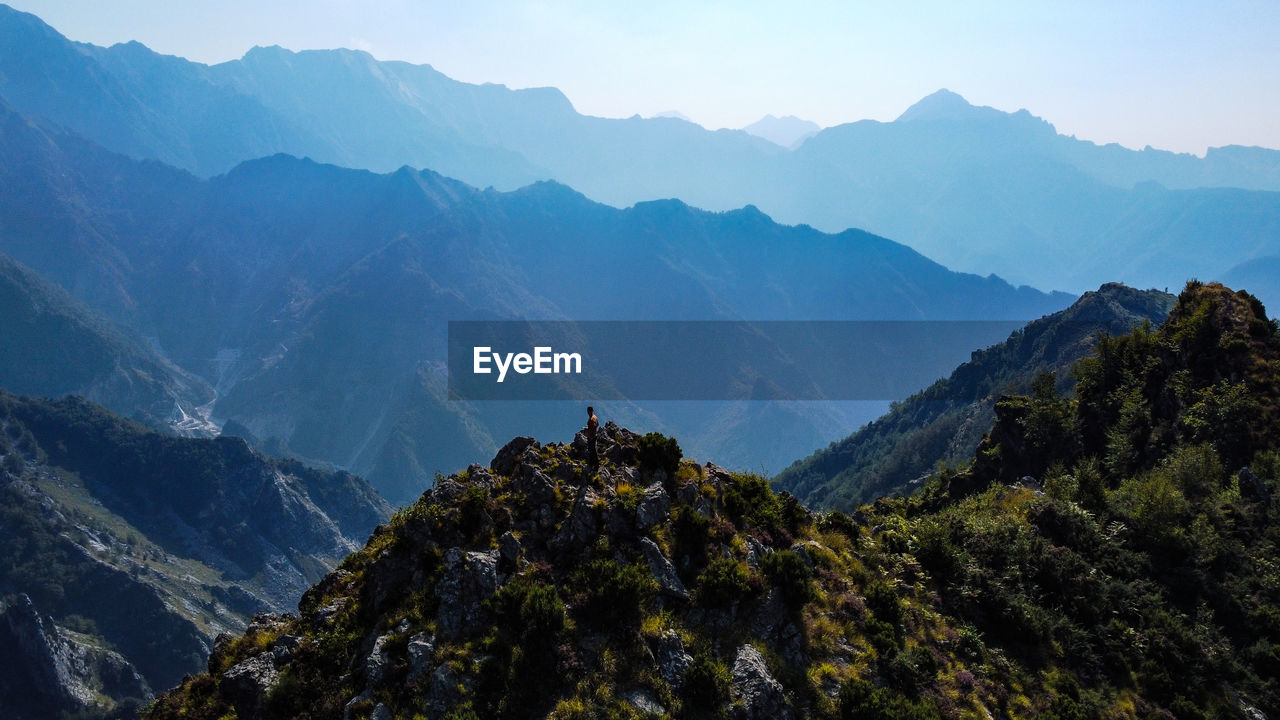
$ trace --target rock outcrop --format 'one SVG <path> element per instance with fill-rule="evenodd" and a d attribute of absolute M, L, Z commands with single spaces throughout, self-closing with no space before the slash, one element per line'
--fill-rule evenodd
<path fill-rule="evenodd" d="M 50 617 L 40 615 L 29 596 L 22 594 L 0 612 L 0 674 L 0 713 L 9 718 L 42 718 L 57 713 L 81 713 L 93 710 L 108 710 L 125 699 L 135 704 L 151 700 L 151 690 L 140 674 L 119 653 L 92 645 L 56 625 Z"/>

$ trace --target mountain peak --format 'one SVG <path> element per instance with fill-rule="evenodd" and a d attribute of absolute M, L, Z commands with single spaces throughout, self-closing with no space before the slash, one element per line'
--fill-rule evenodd
<path fill-rule="evenodd" d="M 767 113 L 763 118 L 741 129 L 745 132 L 767 140 L 783 147 L 793 147 L 809 137 L 821 131 L 822 127 L 816 123 L 790 115 L 779 117 Z"/>
<path fill-rule="evenodd" d="M 943 88 L 923 98 L 911 106 L 897 118 L 897 122 L 908 122 L 918 120 L 952 119 L 970 116 L 978 108 L 970 103 L 962 96 L 947 89 Z"/>

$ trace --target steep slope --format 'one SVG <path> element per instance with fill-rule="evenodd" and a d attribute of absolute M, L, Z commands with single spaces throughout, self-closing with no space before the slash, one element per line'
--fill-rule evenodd
<path fill-rule="evenodd" d="M 152 426 L 187 435 L 217 435 L 218 429 L 206 417 L 215 395 L 205 383 L 155 355 L 127 337 L 63 291 L 0 252 L 0 334 L 7 340 L 0 349 L 0 386 L 18 393 L 53 396 L 73 393 Z"/>
<path fill-rule="evenodd" d="M 997 405 L 997 422 L 969 472 L 936 475 L 923 497 L 879 501 L 852 518 L 839 512 L 815 516 L 787 494 L 775 495 L 763 479 L 686 461 L 672 439 L 604 427 L 600 472 L 588 471 L 583 436 L 568 445 L 516 438 L 489 463 L 450 477 L 374 534 L 368 545 L 308 592 L 296 617 L 262 617 L 240 638 L 218 645 L 204 673 L 159 699 L 149 718 L 426 717 L 1042 718 L 1259 717 L 1280 711 L 1275 675 L 1279 591 L 1271 569 L 1280 485 L 1280 332 L 1253 298 L 1215 286 L 1190 285 L 1159 332 L 1146 329 L 1099 343 L 1098 354 L 1081 362 L 1077 398 L 1059 398 L 1050 384 L 1037 383 L 1036 397 L 1007 397 Z"/>
<path fill-rule="evenodd" d="M 925 98 L 892 123 L 863 121 L 827 128 L 790 151 L 742 131 L 710 131 L 674 118 L 603 119 L 579 115 L 559 91 L 549 88 L 512 91 L 503 86 L 459 83 L 426 66 L 377 61 L 367 54 L 345 50 L 292 52 L 277 47 L 252 49 L 242 59 L 210 67 L 156 54 L 135 43 L 104 48 L 71 43 L 34 17 L 4 8 L 0 21 L 0 97 L 21 113 L 44 117 L 132 157 L 156 158 L 206 176 L 228 171 L 240 162 L 279 152 L 385 173 L 406 164 L 427 167 L 476 186 L 512 189 L 543 178 L 558 181 L 618 207 L 671 196 L 713 211 L 753 204 L 786 223 L 807 223 L 829 232 L 855 226 L 894 238 L 956 270 L 996 274 L 1043 288 L 1087 289 L 1112 279 L 1143 287 L 1180 286 L 1189 276 L 1216 277 L 1236 264 L 1280 251 L 1280 150 L 1234 147 L 1211 149 L 1205 157 L 1098 145 L 1058 134 L 1051 124 L 1024 111 L 1010 113 L 975 106 L 944 90 Z"/>
<path fill-rule="evenodd" d="M 960 366 L 947 378 L 893 406 L 888 414 L 831 446 L 791 465 L 772 479 L 776 487 L 790 492 L 811 508 L 851 510 L 879 497 L 910 492 L 941 464 L 954 465 L 969 458 L 994 419 L 994 405 L 1001 395 L 1027 392 L 1040 373 L 1057 373 L 1062 386 L 1069 387 L 1068 368 L 1092 352 L 1097 334 L 1117 335 L 1145 322 L 1161 324 L 1176 298 L 1160 291 L 1139 291 L 1114 283 L 1085 294 L 1070 307 L 1030 323 L 1001 344 L 974 353 L 972 360 Z"/>
<path fill-rule="evenodd" d="M 362 481 L 348 474 L 317 471 L 293 461 L 274 460 L 252 453 L 239 438 L 191 439 L 163 436 L 78 398 L 49 401 L 0 393 L 1 508 L 0 596 L 25 594 L 11 619 L 25 628 L 7 648 L 40 668 L 46 660 L 57 667 L 35 687 L 12 687 L 0 704 L 8 707 L 27 692 L 109 710 L 115 702 L 141 698 L 136 688 L 164 689 L 201 664 L 215 635 L 243 628 L 249 616 L 262 609 L 281 611 L 291 609 L 304 589 L 327 571 L 389 514 L 389 507 Z M 103 665 L 76 648 L 88 645 L 113 649 L 121 662 L 105 657 L 121 684 L 119 694 L 102 689 Z M 76 689 L 77 683 L 100 691 L 87 694 Z M 129 684 L 133 667 L 144 681 Z"/>
<path fill-rule="evenodd" d="M 211 415 L 218 422 L 234 421 L 270 447 L 328 461 L 365 475 L 393 501 L 409 501 L 430 483 L 435 471 L 447 471 L 495 449 L 494 429 L 515 413 L 546 429 L 565 417 L 560 407 L 531 411 L 450 402 L 442 392 L 447 320 L 469 319 L 819 320 L 1028 319 L 1059 309 L 1072 297 L 1013 287 L 998 278 L 957 274 L 892 241 L 853 229 L 834 235 L 777 224 L 754 207 L 712 214 L 669 199 L 620 210 L 601 205 L 557 183 L 540 183 L 508 193 L 480 190 L 430 172 L 404 168 L 382 176 L 279 155 L 246 163 L 207 182 L 158 164 L 131 161 L 0 107 L 0 174 L 0 225 L 5 251 L 145 338 L 168 358 L 211 383 L 220 395 Z M 792 442 L 763 454 L 734 455 L 737 466 L 774 468 L 853 429 L 828 424 L 823 413 L 794 411 L 785 418 Z"/>

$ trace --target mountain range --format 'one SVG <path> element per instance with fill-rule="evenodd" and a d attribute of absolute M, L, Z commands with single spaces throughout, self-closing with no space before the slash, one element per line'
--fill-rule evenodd
<path fill-rule="evenodd" d="M 35 17 L 6 8 L 0 11 L 0 98 L 21 114 L 47 118 L 110 149 L 138 158 L 154 158 L 206 177 L 224 173 L 239 163 L 278 152 L 385 173 L 406 165 L 429 168 L 477 187 L 513 188 L 552 179 L 615 207 L 670 197 L 710 210 L 731 210 L 751 203 L 783 223 L 805 223 L 832 233 L 854 226 L 898 240 L 953 269 L 998 275 L 1040 287 L 1081 291 L 1111 280 L 1141 287 L 1178 287 L 1190 277 L 1219 278 L 1237 265 L 1280 252 L 1280 151 L 1232 146 L 1210 149 L 1205 157 L 1095 144 L 1060 135 L 1051 124 L 1023 110 L 1013 114 L 971 105 L 954 93 L 940 91 L 920 101 L 893 122 L 860 121 L 827 128 L 790 150 L 742 131 L 711 131 L 675 118 L 606 119 L 579 115 L 565 96 L 553 88 L 518 90 L 457 82 L 424 65 L 378 61 L 364 52 L 343 50 L 292 52 L 278 47 L 254 48 L 238 60 L 210 66 L 152 52 L 136 42 L 104 48 L 69 41 Z"/>
<path fill-rule="evenodd" d="M 920 320 L 1029 319 L 1059 309 L 1072 298 L 948 270 L 900 244 L 857 230 L 828 235 L 806 226 L 781 226 L 753 207 L 713 214 L 673 200 L 641 203 L 622 211 L 593 201 L 560 184 L 544 182 L 510 192 L 480 190 L 432 172 L 402 168 L 383 175 L 276 155 L 242 164 L 208 181 L 156 162 L 127 159 L 42 120 L 26 118 L 0 104 L 0 250 L 74 294 L 78 300 L 141 339 L 150 351 L 206 382 L 218 396 L 203 416 L 219 426 L 229 422 L 265 448 L 330 462 L 360 472 L 393 502 L 409 500 L 430 484 L 434 474 L 496 449 L 492 439 L 532 426 L 570 432 L 580 420 L 581 407 L 453 402 L 446 398 L 444 364 L 447 320 L 517 318 L 591 320 Z M 626 403 L 610 410 L 625 420 L 662 418 L 691 433 L 691 447 L 733 448 L 740 467 L 780 466 L 852 429 L 824 408 L 673 408 L 662 412 Z M 756 443 L 753 434 L 768 426 L 785 428 L 786 443 Z M 55 392 L 82 391 L 71 381 Z"/>

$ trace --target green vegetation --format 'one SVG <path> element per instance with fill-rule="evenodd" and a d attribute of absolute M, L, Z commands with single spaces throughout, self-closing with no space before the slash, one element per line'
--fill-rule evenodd
<path fill-rule="evenodd" d="M 637 442 L 640 466 L 642 470 L 650 472 L 661 469 L 670 477 L 677 473 L 680 461 L 683 456 L 678 443 L 675 438 L 666 436 L 656 432 L 650 432 L 639 438 Z"/>

